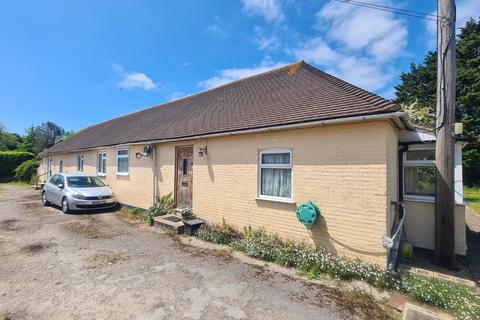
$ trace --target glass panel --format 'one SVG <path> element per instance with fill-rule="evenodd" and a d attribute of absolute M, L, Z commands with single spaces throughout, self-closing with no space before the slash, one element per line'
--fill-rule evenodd
<path fill-rule="evenodd" d="M 261 168 L 261 195 L 265 195 L 272 196 L 290 198 L 291 196 L 291 169 L 281 169 Z"/>
<path fill-rule="evenodd" d="M 106 155 L 104 155 L 102 161 L 102 171 L 100 172 L 105 173 L 106 173 Z"/>
<path fill-rule="evenodd" d="M 435 151 L 433 150 L 410 150 L 406 152 L 406 160 L 412 161 L 427 160 L 435 160 Z"/>
<path fill-rule="evenodd" d="M 67 180 L 69 186 L 72 187 L 78 188 L 85 187 L 104 187 L 105 185 L 101 180 L 96 177 L 88 176 L 75 176 L 71 177 L 68 177 Z"/>
<path fill-rule="evenodd" d="M 290 153 L 273 153 L 271 154 L 262 154 L 262 164 L 290 164 Z"/>
<path fill-rule="evenodd" d="M 98 172 L 103 172 L 102 169 L 102 165 L 103 163 L 102 158 L 102 154 L 100 153 L 99 152 L 98 157 L 97 164 Z"/>
<path fill-rule="evenodd" d="M 187 175 L 188 165 L 188 159 L 184 158 L 186 159 L 183 159 L 183 175 Z"/>
<path fill-rule="evenodd" d="M 128 155 L 128 150 L 118 150 L 117 153 L 119 155 Z"/>
<path fill-rule="evenodd" d="M 117 171 L 123 173 L 129 172 L 128 171 L 128 158 L 118 158 L 118 166 Z"/>
<path fill-rule="evenodd" d="M 420 167 L 412 166 L 406 166 L 405 169 L 404 179 L 405 189 L 405 195 L 426 196 L 435 196 L 435 166 L 424 166 Z"/>
<path fill-rule="evenodd" d="M 58 186 L 58 185 L 63 184 L 64 184 L 64 178 L 63 176 L 59 176 L 56 180 L 55 184 Z"/>

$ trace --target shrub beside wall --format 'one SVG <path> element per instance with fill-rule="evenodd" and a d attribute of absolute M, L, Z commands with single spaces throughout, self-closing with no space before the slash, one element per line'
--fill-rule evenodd
<path fill-rule="evenodd" d="M 26 161 L 29 160 L 35 159 L 35 155 L 32 153 L 20 151 L 2 151 L 0 154 L 0 181 L 8 181 L 13 179 L 15 175 L 15 169 L 20 165 Z"/>
<path fill-rule="evenodd" d="M 39 165 L 37 160 L 36 159 L 32 159 L 24 162 L 18 166 L 15 170 L 15 179 L 19 181 L 27 182 L 31 182 L 33 176 L 34 177 L 35 176 L 38 166 Z"/>
<path fill-rule="evenodd" d="M 480 299 L 475 289 L 444 280 L 406 273 L 397 273 L 384 270 L 380 267 L 367 264 L 358 260 L 354 260 L 335 255 L 323 249 L 317 249 L 305 244 L 284 240 L 275 235 L 268 234 L 262 230 L 254 230 L 246 227 L 243 237 L 223 222 L 222 226 L 208 224 L 201 227 L 196 236 L 205 241 L 229 245 L 235 250 L 243 252 L 250 257 L 279 264 L 288 267 L 296 268 L 311 278 L 316 278 L 322 275 L 327 275 L 335 279 L 347 281 L 352 280 L 360 280 L 380 289 L 395 290 L 405 293 L 417 301 L 445 309 L 460 319 L 480 319 Z"/>

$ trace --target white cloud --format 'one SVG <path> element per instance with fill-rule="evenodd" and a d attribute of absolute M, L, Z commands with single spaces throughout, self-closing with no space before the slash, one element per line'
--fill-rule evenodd
<path fill-rule="evenodd" d="M 302 59 L 308 62 L 323 66 L 326 72 L 336 76 L 346 81 L 368 90 L 374 91 L 383 88 L 387 83 L 393 79 L 395 72 L 384 67 L 383 63 L 377 60 L 365 57 L 358 57 L 349 53 L 345 53 L 335 50 L 326 42 L 320 38 L 315 38 L 306 42 L 301 46 L 290 51 L 291 54 L 297 59 Z"/>
<path fill-rule="evenodd" d="M 231 26 L 230 24 L 226 24 L 221 20 L 219 16 L 215 16 L 213 20 L 215 20 L 213 24 L 207 27 L 206 32 L 215 35 L 221 38 L 226 38 L 230 37 L 230 30 Z"/>
<path fill-rule="evenodd" d="M 247 14 L 251 15 L 255 15 L 262 16 L 266 20 L 270 22 L 282 22 L 285 18 L 280 4 L 278 0 L 242 0 L 243 5 L 243 9 Z"/>
<path fill-rule="evenodd" d="M 276 49 L 280 46 L 280 40 L 277 36 L 273 34 L 269 35 L 262 27 L 256 26 L 254 29 L 255 35 L 253 39 L 253 44 L 254 42 L 257 46 L 259 50 L 272 51 Z"/>
<path fill-rule="evenodd" d="M 460 28 L 464 27 L 466 23 L 471 17 L 475 18 L 479 16 L 480 12 L 480 0 L 459 0 L 456 4 L 456 33 L 459 34 Z M 435 21 L 427 20 L 426 23 L 426 30 L 430 37 L 430 40 L 427 46 L 431 49 L 436 49 L 437 29 L 437 24 Z M 436 15 L 438 11 L 434 10 L 431 14 Z"/>
<path fill-rule="evenodd" d="M 157 88 L 157 86 L 151 78 L 150 78 L 144 73 L 133 71 L 129 72 L 125 71 L 121 65 L 116 64 L 112 64 L 112 66 L 115 71 L 121 78 L 120 82 L 117 83 L 117 86 L 122 89 L 135 89 L 152 90 Z"/>
<path fill-rule="evenodd" d="M 379 95 L 387 99 L 392 100 L 396 98 L 396 91 L 394 87 L 392 87 L 385 90 L 384 91 L 379 93 Z"/>
<path fill-rule="evenodd" d="M 387 83 L 393 79 L 396 73 L 383 67 L 383 65 L 364 57 L 359 58 L 352 56 L 347 57 L 343 57 L 337 64 L 332 66 L 325 71 L 327 72 L 364 89 L 371 91 L 375 91 L 384 88 L 387 84 Z"/>
<path fill-rule="evenodd" d="M 268 60 L 264 60 L 260 65 L 248 68 L 236 68 L 224 69 L 219 71 L 217 76 L 204 80 L 197 84 L 201 87 L 207 89 L 213 88 L 229 82 L 250 76 L 268 71 L 272 69 L 280 67 L 286 65 L 286 63 L 280 62 L 274 63 Z"/>
<path fill-rule="evenodd" d="M 391 13 L 373 10 L 333 1 L 328 1 L 316 14 L 316 27 L 323 36 L 319 36 L 308 39 L 286 52 L 298 59 L 302 59 L 322 67 L 326 72 L 367 90 L 374 91 L 382 90 L 390 84 L 397 72 L 392 66 L 394 59 L 403 54 L 406 47 L 408 30 L 404 22 L 395 18 Z"/>
<path fill-rule="evenodd" d="M 180 91 L 175 91 L 173 92 L 168 96 L 168 100 L 171 101 L 179 99 L 183 97 L 189 96 Z"/>
<path fill-rule="evenodd" d="M 407 35 L 408 31 L 404 22 L 394 17 L 392 13 L 370 9 L 332 1 L 325 4 L 317 14 L 317 27 L 322 30 L 328 30 L 328 39 L 337 43 L 344 47 L 346 50 L 357 51 L 361 50 L 378 60 L 385 61 L 401 55 L 407 44 Z M 376 4 L 386 3 L 386 1 L 375 1 Z"/>
<path fill-rule="evenodd" d="M 309 40 L 305 42 L 302 46 L 291 50 L 291 52 L 297 59 L 301 60 L 305 60 L 317 64 L 326 66 L 337 63 L 340 59 L 340 55 L 335 51 L 321 38 L 317 37 Z"/>

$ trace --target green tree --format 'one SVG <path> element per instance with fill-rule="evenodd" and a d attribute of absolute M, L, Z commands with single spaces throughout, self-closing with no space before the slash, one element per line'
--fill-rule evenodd
<path fill-rule="evenodd" d="M 29 152 L 33 152 L 33 147 L 35 143 L 35 137 L 36 135 L 35 128 L 32 124 L 26 131 L 26 134 L 22 137 L 21 142 L 17 145 L 18 150 Z"/>
<path fill-rule="evenodd" d="M 4 125 L 0 123 L 0 151 L 6 151 L 15 150 L 20 139 L 20 135 L 10 133 L 5 130 L 5 126 Z"/>
<path fill-rule="evenodd" d="M 26 130 L 26 134 L 22 138 L 20 143 L 18 143 L 18 150 L 30 152 L 37 154 L 59 142 L 65 138 L 66 134 L 65 130 L 58 125 L 52 122 L 45 122 L 37 126 L 31 126 Z"/>
<path fill-rule="evenodd" d="M 468 184 L 480 184 L 480 63 L 480 20 L 471 18 L 461 30 L 457 38 L 457 45 L 456 58 L 457 62 L 456 103 L 456 120 L 464 123 L 465 133 L 472 140 L 464 149 L 464 181 Z M 419 124 L 433 127 L 435 120 L 437 68 L 437 57 L 436 52 L 429 52 L 421 64 L 412 64 L 409 71 L 400 75 L 401 82 L 396 87 L 396 101 L 404 105 L 404 109 L 411 115 L 413 120 Z"/>

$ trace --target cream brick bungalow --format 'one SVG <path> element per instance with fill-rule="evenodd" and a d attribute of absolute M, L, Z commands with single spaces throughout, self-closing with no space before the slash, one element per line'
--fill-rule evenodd
<path fill-rule="evenodd" d="M 381 245 L 383 236 L 390 235 L 395 218 L 395 202 L 404 201 L 406 205 L 405 229 L 407 238 L 417 248 L 433 249 L 434 229 L 434 135 L 414 128 L 399 106 L 323 72 L 303 62 L 299 62 L 151 108 L 143 110 L 88 127 L 73 137 L 52 147 L 41 154 L 42 163 L 38 172 L 46 177 L 57 172 L 80 172 L 101 177 L 113 190 L 121 203 L 142 208 L 151 207 L 156 196 L 173 192 L 178 207 L 191 207 L 196 215 L 213 223 L 225 222 L 239 229 L 249 225 L 255 228 L 263 228 L 284 237 L 317 245 L 343 255 L 353 256 L 385 266 L 389 251 Z M 462 188 L 461 147 L 458 143 L 456 150 L 457 165 L 456 170 L 457 192 L 456 203 L 456 253 L 465 256 L 465 221 Z M 307 201 L 312 201 L 320 207 L 321 217 L 314 229 L 308 229 L 296 219 L 296 206 Z M 143 155 L 145 146 L 152 151 L 147 156 Z"/>

